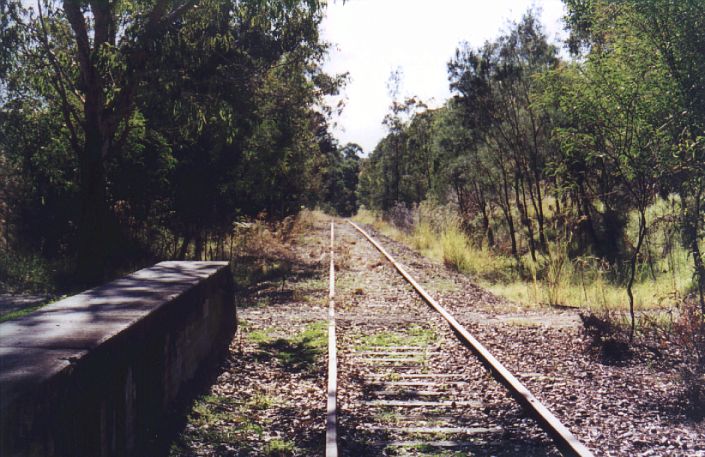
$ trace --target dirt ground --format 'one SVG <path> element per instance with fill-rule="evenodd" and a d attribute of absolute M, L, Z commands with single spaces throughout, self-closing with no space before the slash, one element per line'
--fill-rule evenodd
<path fill-rule="evenodd" d="M 433 295 L 444 306 L 545 404 L 573 433 L 597 455 L 633 456 L 670 455 L 705 456 L 705 421 L 696 422 L 685 416 L 686 403 L 680 378 L 682 360 L 672 353 L 657 354 L 647 350 L 638 352 L 631 358 L 623 362 L 604 363 L 589 350 L 589 338 L 583 333 L 580 318 L 575 310 L 544 308 L 537 310 L 524 310 L 519 306 L 497 297 L 475 285 L 470 278 L 433 263 L 407 248 L 380 235 L 375 235 L 390 252 L 422 284 L 428 284 Z"/>
<path fill-rule="evenodd" d="M 438 316 L 422 303 L 378 252 L 342 220 L 337 220 L 337 281 L 339 369 L 339 419 L 342 450 L 344 455 L 555 455 L 555 450 L 546 436 L 458 342 Z M 646 352 L 621 363 L 604 364 L 590 352 L 578 315 L 572 310 L 537 309 L 525 310 L 475 286 L 471 279 L 433 263 L 392 240 L 373 234 L 408 271 L 515 375 L 596 455 L 633 456 L 664 455 L 705 456 L 705 424 L 686 418 L 678 359 Z M 325 432 L 327 268 L 329 224 L 320 218 L 305 233 L 292 241 L 293 260 L 284 278 L 274 276 L 249 288 L 238 296 L 239 328 L 216 380 L 207 393 L 194 402 L 186 424 L 171 447 L 171 456 L 323 455 Z M 427 397 L 447 401 L 446 407 L 401 406 L 400 402 L 416 401 Z M 440 388 L 444 373 L 456 387 Z M 390 359 L 409 359 L 410 367 Z M 443 445 L 439 448 L 423 446 L 427 441 Z M 407 390 L 391 392 L 393 385 Z"/>

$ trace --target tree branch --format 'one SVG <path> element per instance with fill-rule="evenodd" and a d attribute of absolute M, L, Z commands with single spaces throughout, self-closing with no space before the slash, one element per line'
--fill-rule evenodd
<path fill-rule="evenodd" d="M 79 3 L 75 0 L 63 0 L 63 7 L 69 22 L 75 34 L 76 39 L 78 59 L 86 85 L 88 85 L 93 75 L 93 67 L 90 59 L 91 53 L 90 42 L 88 36 L 88 31 L 84 16 L 81 10 Z"/>
<path fill-rule="evenodd" d="M 54 77 L 50 78 L 50 82 L 58 94 L 61 100 L 60 104 L 65 122 L 69 131 L 69 140 L 73 149 L 78 153 L 80 146 L 76 130 L 72 120 L 72 114 L 80 124 L 80 119 L 70 103 L 66 91 L 64 80 L 66 76 L 57 59 L 53 53 L 49 44 L 47 31 L 40 0 L 37 3 L 41 31 L 38 35 L 48 57 L 51 65 L 54 71 Z"/>

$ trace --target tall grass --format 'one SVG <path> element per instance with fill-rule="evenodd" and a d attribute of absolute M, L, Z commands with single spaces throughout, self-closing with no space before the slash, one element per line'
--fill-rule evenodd
<path fill-rule="evenodd" d="M 409 246 L 428 258 L 461 272 L 471 275 L 483 286 L 495 293 L 525 306 L 558 305 L 599 310 L 625 310 L 628 306 L 628 298 L 621 280 L 620 265 L 611 265 L 590 256 L 570 258 L 568 251 L 570 240 L 569 235 L 552 239 L 545 254 L 539 254 L 536 263 L 526 254 L 517 260 L 477 244 L 461 229 L 459 220 L 447 210 L 423 203 L 417 212 L 415 226 L 410 233 L 403 232 L 369 211 L 362 211 L 354 218 L 359 222 L 370 224 L 381 233 Z M 645 261 L 640 263 L 634 290 L 636 309 L 669 308 L 679 303 L 692 285 L 692 274 L 685 251 L 659 223 L 665 221 L 673 211 L 673 201 L 659 201 L 649 209 L 650 222 L 654 228 L 649 238 L 649 252 L 644 254 Z"/>

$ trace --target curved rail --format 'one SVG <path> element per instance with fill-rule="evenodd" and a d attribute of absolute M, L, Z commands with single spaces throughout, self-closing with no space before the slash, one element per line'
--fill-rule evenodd
<path fill-rule="evenodd" d="M 490 371 L 495 379 L 506 387 L 512 395 L 531 415 L 550 436 L 561 451 L 565 456 L 593 457 L 592 452 L 577 439 L 523 384 L 507 369 L 445 309 L 423 289 L 413 277 L 375 240 L 364 230 L 351 221 L 347 221 L 384 255 L 404 278 L 410 283 L 422 299 L 442 315 L 456 333 L 478 358 L 483 365 Z"/>
<path fill-rule="evenodd" d="M 334 251 L 334 223 L 331 221 L 330 242 L 330 262 L 329 287 L 328 351 L 329 355 L 328 366 L 327 414 L 326 425 L 326 457 L 338 457 L 337 432 L 337 363 L 336 344 L 335 321 L 335 305 L 334 301 L 335 293 L 335 274 Z"/>

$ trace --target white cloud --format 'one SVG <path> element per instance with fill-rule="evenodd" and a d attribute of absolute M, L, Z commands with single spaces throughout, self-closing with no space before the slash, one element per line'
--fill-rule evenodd
<path fill-rule="evenodd" d="M 400 66 L 403 72 L 402 96 L 416 95 L 425 100 L 435 99 L 433 105 L 440 105 L 449 95 L 446 65 L 460 42 L 466 41 L 475 47 L 498 36 L 510 20 L 515 22 L 532 5 L 542 9 L 541 17 L 548 37 L 553 39 L 563 35 L 561 17 L 566 13 L 560 0 L 533 1 L 529 0 L 349 0 L 344 3 L 337 0 L 330 3 L 322 29 L 323 39 L 335 44 L 325 68 L 330 73 L 349 72 L 351 80 L 344 91 L 347 102 L 335 133 L 341 143 L 357 142 L 369 153 L 385 133 L 381 122 L 391 102 L 386 87 L 390 72 Z"/>

